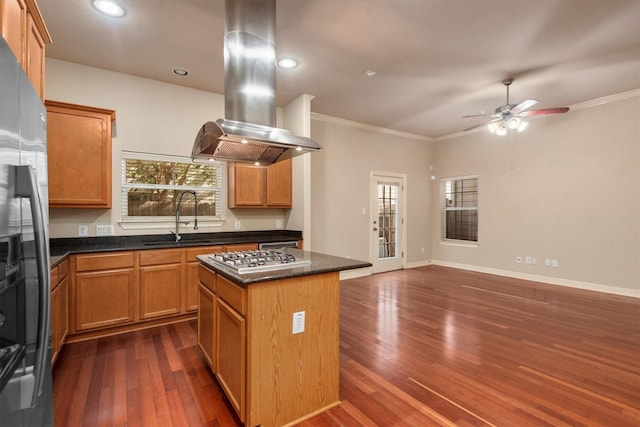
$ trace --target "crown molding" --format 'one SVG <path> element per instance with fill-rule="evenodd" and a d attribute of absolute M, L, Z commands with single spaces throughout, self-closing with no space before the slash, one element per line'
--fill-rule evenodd
<path fill-rule="evenodd" d="M 434 141 L 434 139 L 429 137 L 382 127 L 375 126 L 355 121 L 349 120 L 312 112 L 311 117 L 312 120 L 336 124 L 379 133 L 389 134 L 388 135 L 428 142 Z"/>

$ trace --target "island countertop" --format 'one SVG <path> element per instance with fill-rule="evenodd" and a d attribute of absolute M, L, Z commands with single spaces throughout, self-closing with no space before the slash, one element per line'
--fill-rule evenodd
<path fill-rule="evenodd" d="M 310 260 L 311 264 L 306 266 L 252 273 L 240 274 L 233 268 L 223 266 L 218 263 L 211 261 L 208 254 L 196 256 L 202 263 L 233 282 L 242 286 L 273 280 L 292 278 L 331 272 L 337 272 L 341 271 L 369 267 L 373 265 L 369 262 L 334 256 L 313 252 L 290 248 L 286 248 L 279 251 L 293 255 L 300 260 Z"/>

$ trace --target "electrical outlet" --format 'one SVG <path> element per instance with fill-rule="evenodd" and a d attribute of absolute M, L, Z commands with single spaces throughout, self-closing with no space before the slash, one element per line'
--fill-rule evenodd
<path fill-rule="evenodd" d="M 109 224 L 105 224 L 107 225 L 96 225 L 96 236 L 109 236 L 114 234 L 114 229 L 113 225 Z"/>
<path fill-rule="evenodd" d="M 241 229 L 241 225 L 240 221 L 235 221 L 235 225 L 234 226 L 235 230 L 239 230 Z"/>
<path fill-rule="evenodd" d="M 84 224 L 78 226 L 78 236 L 85 237 L 83 236 L 88 236 L 88 225 Z"/>
<path fill-rule="evenodd" d="M 552 259 L 551 262 L 551 267 L 557 268 L 559 265 L 559 261 L 556 259 Z"/>
<path fill-rule="evenodd" d="M 528 264 L 532 264 L 532 258 L 530 256 L 526 256 L 525 259 L 525 263 Z"/>
<path fill-rule="evenodd" d="M 282 221 L 280 220 L 276 220 L 276 229 L 282 229 Z"/>
<path fill-rule="evenodd" d="M 551 259 L 545 259 L 545 266 L 550 267 L 551 265 Z"/>
<path fill-rule="evenodd" d="M 293 315 L 293 320 L 292 333 L 294 334 L 298 334 L 304 332 L 305 328 L 305 311 L 300 311 L 302 312 L 294 312 Z"/>

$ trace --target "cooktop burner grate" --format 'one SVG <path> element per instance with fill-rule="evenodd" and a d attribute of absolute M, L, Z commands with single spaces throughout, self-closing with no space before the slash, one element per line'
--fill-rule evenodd
<path fill-rule="evenodd" d="M 311 264 L 311 260 L 297 259 L 294 255 L 272 250 L 257 250 L 253 251 L 225 252 L 208 255 L 208 258 L 217 263 L 234 269 L 240 274 L 286 269 L 306 266 Z"/>

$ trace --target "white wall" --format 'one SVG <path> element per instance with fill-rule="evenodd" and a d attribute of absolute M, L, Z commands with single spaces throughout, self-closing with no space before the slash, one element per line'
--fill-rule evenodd
<path fill-rule="evenodd" d="M 224 117 L 224 99 L 222 95 L 188 88 L 134 76 L 47 58 L 46 67 L 46 99 L 116 110 L 116 116 L 112 140 L 113 150 L 112 209 L 50 209 L 50 234 L 52 238 L 77 236 L 79 224 L 89 224 L 89 236 L 95 235 L 95 224 L 114 224 L 116 235 L 168 233 L 169 226 L 158 229 L 124 230 L 118 224 L 120 217 L 120 191 L 121 179 L 120 163 L 122 150 L 175 155 L 189 157 L 197 131 L 207 121 Z M 221 231 L 232 231 L 236 220 L 241 221 L 241 230 L 256 230 L 275 229 L 276 220 L 281 220 L 286 226 L 285 209 L 269 209 L 261 210 L 238 209 L 230 210 L 225 207 L 222 211 L 226 221 L 222 226 L 212 227 L 200 226 L 198 232 Z M 194 232 L 187 227 L 182 227 L 181 232 Z M 226 207 L 226 187 L 223 197 Z"/>
<path fill-rule="evenodd" d="M 434 181 L 431 200 L 432 212 L 433 259 L 435 263 L 547 281 L 555 283 L 628 295 L 640 296 L 640 110 L 640 99 L 637 95 L 605 104 L 573 110 L 566 114 L 532 120 L 527 130 L 521 134 L 514 134 L 513 141 L 482 131 L 434 143 L 435 174 L 439 178 L 479 174 L 479 247 L 450 246 L 440 243 L 440 214 L 439 183 Z M 537 264 L 516 263 L 516 256 L 536 258 Z M 545 266 L 545 259 L 558 259 L 558 268 Z"/>
<path fill-rule="evenodd" d="M 369 246 L 372 226 L 370 220 L 370 174 L 371 170 L 407 174 L 407 187 L 404 192 L 407 203 L 406 225 L 407 229 L 406 264 L 425 264 L 431 257 L 430 215 L 431 189 L 429 166 L 432 162 L 432 148 L 429 142 L 386 133 L 369 128 L 347 125 L 342 121 L 320 120 L 312 118 L 311 135 L 322 147 L 322 151 L 311 154 L 312 220 L 311 231 L 314 251 L 363 260 L 370 260 Z M 362 215 L 362 208 L 366 208 L 366 215 Z"/>

